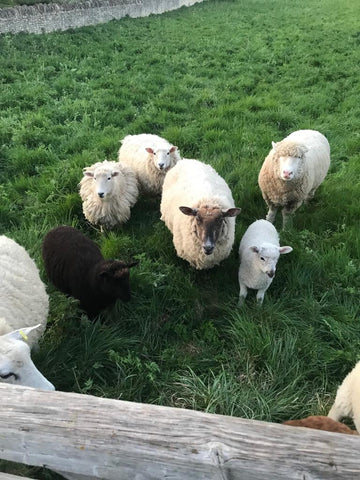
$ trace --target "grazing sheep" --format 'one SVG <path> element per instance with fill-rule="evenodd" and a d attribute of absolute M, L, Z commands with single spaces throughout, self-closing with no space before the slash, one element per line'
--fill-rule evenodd
<path fill-rule="evenodd" d="M 263 301 L 266 290 L 268 289 L 275 275 L 276 267 L 280 254 L 290 253 L 293 249 L 289 246 L 280 247 L 278 234 L 274 226 L 266 220 L 257 220 L 250 225 L 243 236 L 239 248 L 240 265 L 238 275 L 240 288 L 239 301 L 239 305 L 243 304 L 246 297 L 248 288 L 257 290 L 256 300 L 261 304 Z"/>
<path fill-rule="evenodd" d="M 128 135 L 121 141 L 122 145 L 119 151 L 118 158 L 119 162 L 128 166 L 134 170 L 136 174 L 140 189 L 147 194 L 161 194 L 162 187 L 166 173 L 181 159 L 178 147 L 171 144 L 166 140 L 156 135 L 148 134 L 140 134 L 138 135 Z"/>
<path fill-rule="evenodd" d="M 97 315 L 103 309 L 115 303 L 118 298 L 124 301 L 130 300 L 129 269 L 139 263 L 135 261 L 128 263 L 116 260 L 104 260 L 98 246 L 79 231 L 72 227 L 66 226 L 61 226 L 50 230 L 44 238 L 42 252 L 46 271 L 49 279 L 59 290 L 80 300 L 80 305 L 91 318 Z"/>
<path fill-rule="evenodd" d="M 338 421 L 344 417 L 348 417 L 352 418 L 358 432 L 360 432 L 360 362 L 358 362 L 350 373 L 345 378 L 342 383 L 338 388 L 334 404 L 333 405 L 329 412 L 328 417 L 334 420 Z"/>
<path fill-rule="evenodd" d="M 37 370 L 30 357 L 30 348 L 36 345 L 46 327 L 49 302 L 45 287 L 40 278 L 37 267 L 24 248 L 3 234 L 0 238 L 0 381 L 53 391 L 54 386 Z"/>
<path fill-rule="evenodd" d="M 263 197 L 269 208 L 266 219 L 274 224 L 277 208 L 282 207 L 283 229 L 289 224 L 291 216 L 302 203 L 312 198 L 316 190 L 323 181 L 329 168 L 330 162 L 330 146 L 324 135 L 317 131 L 311 130 L 300 130 L 294 132 L 278 143 L 272 142 L 272 149 L 264 161 L 258 177 L 258 181 Z"/>
<path fill-rule="evenodd" d="M 353 430 L 346 425 L 340 422 L 333 420 L 326 416 L 309 416 L 303 419 L 295 420 L 290 420 L 283 422 L 284 425 L 297 426 L 316 429 L 333 432 L 355 435 L 359 435 L 357 431 Z"/>
<path fill-rule="evenodd" d="M 102 231 L 104 226 L 106 229 L 110 229 L 116 225 L 126 222 L 130 217 L 130 208 L 136 203 L 138 196 L 138 188 L 135 173 L 130 169 L 125 166 L 118 163 L 105 160 L 106 161 L 96 163 L 89 167 L 83 168 L 84 176 L 79 184 L 80 188 L 80 195 L 83 202 L 83 212 L 86 218 L 90 223 L 101 226 Z"/>
<path fill-rule="evenodd" d="M 235 218 L 240 212 L 240 208 L 235 208 L 232 194 L 225 180 L 210 166 L 196 160 L 184 159 L 171 169 L 165 178 L 160 209 L 162 214 L 161 218 L 173 234 L 173 242 L 178 256 L 188 261 L 190 265 L 198 269 L 208 269 L 216 265 L 229 256 L 234 241 L 235 223 Z"/>

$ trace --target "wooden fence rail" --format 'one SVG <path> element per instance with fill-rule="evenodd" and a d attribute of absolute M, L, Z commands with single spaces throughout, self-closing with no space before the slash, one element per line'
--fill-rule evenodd
<path fill-rule="evenodd" d="M 77 479 L 132 480 L 262 480 L 293 479 L 310 480 L 338 479 L 342 480 L 360 478 L 360 437 L 217 415 L 181 409 L 134 403 L 63 392 L 47 392 L 4 384 L 0 384 L 0 458 L 36 466 L 43 466 L 62 473 L 66 478 Z"/>

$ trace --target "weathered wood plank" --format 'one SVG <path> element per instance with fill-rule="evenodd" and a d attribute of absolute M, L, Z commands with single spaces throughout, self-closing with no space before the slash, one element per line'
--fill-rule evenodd
<path fill-rule="evenodd" d="M 34 480 L 28 477 L 19 476 L 6 473 L 4 473 L 0 472 L 0 480 Z"/>
<path fill-rule="evenodd" d="M 360 478 L 359 437 L 217 415 L 206 414 L 194 411 L 119 401 L 63 392 L 46 392 L 3 384 L 0 388 L 2 403 L 0 411 L 0 458 L 31 465 L 44 466 L 54 470 L 108 480 L 224 480 L 293 479 L 312 480 Z"/>

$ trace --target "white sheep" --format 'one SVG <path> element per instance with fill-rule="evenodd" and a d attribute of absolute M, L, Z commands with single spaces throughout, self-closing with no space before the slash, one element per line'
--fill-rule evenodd
<path fill-rule="evenodd" d="M 83 168 L 84 176 L 79 184 L 80 188 L 80 195 L 83 202 L 83 211 L 84 215 L 89 222 L 96 225 L 110 229 L 119 224 L 126 222 L 130 217 L 130 208 L 136 203 L 138 196 L 138 188 L 135 173 L 127 167 L 116 162 L 106 161 L 96 163 L 89 167 Z"/>
<path fill-rule="evenodd" d="M 3 234 L 0 238 L 0 381 L 49 390 L 53 390 L 54 386 L 37 370 L 30 357 L 30 347 L 36 345 L 46 327 L 49 304 L 48 297 L 43 283 L 40 278 L 38 269 L 24 248 Z"/>
<path fill-rule="evenodd" d="M 141 134 L 137 135 L 128 135 L 121 141 L 122 145 L 119 150 L 118 157 L 119 162 L 130 167 L 135 171 L 141 191 L 147 194 L 161 194 L 162 187 L 165 176 L 170 169 L 181 159 L 178 147 L 171 144 L 165 139 L 153 134 Z"/>
<path fill-rule="evenodd" d="M 318 131 L 310 130 L 300 130 L 294 132 L 278 143 L 272 142 L 272 149 L 264 161 L 259 174 L 258 181 L 264 199 L 268 207 L 267 220 L 274 223 L 278 207 L 282 208 L 283 224 L 284 229 L 289 223 L 291 216 L 302 203 L 312 198 L 316 190 L 323 181 L 328 171 L 330 163 L 330 147 L 327 138 Z"/>
<path fill-rule="evenodd" d="M 224 179 L 210 166 L 197 160 L 183 159 L 174 166 L 165 177 L 160 208 L 161 212 L 161 218 L 173 234 L 173 242 L 178 256 L 186 260 L 194 267 L 198 269 L 207 269 L 217 265 L 230 254 L 234 242 L 235 222 L 235 217 L 240 213 L 240 209 L 235 207 L 231 191 Z"/>
<path fill-rule="evenodd" d="M 360 433 L 360 362 L 358 362 L 350 373 L 345 378 L 342 383 L 338 388 L 334 404 L 330 410 L 328 416 L 330 418 L 337 421 L 345 417 L 349 417 L 353 419 L 357 431 Z"/>
<path fill-rule="evenodd" d="M 248 288 L 257 290 L 256 300 L 261 304 L 263 301 L 265 293 L 272 282 L 275 274 L 277 262 L 279 258 L 280 254 L 285 254 L 294 250 L 289 246 L 284 246 L 280 247 L 279 236 L 274 226 L 268 220 L 257 220 L 250 225 L 243 236 L 240 243 L 239 249 L 240 265 L 238 275 L 240 288 L 239 299 L 239 305 L 243 304 L 246 297 Z"/>

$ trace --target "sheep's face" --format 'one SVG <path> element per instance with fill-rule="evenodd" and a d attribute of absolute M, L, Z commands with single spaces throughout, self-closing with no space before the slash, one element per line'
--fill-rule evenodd
<path fill-rule="evenodd" d="M 30 330 L 35 327 L 31 327 L 14 331 L 0 337 L 0 382 L 8 383 L 36 388 L 44 390 L 54 390 L 54 386 L 39 372 L 31 360 L 30 349 L 25 340 Z"/>
<path fill-rule="evenodd" d="M 202 250 L 205 255 L 209 255 L 213 253 L 217 242 L 220 236 L 224 233 L 226 226 L 226 218 L 236 216 L 242 211 L 238 208 L 231 208 L 227 210 L 221 210 L 219 207 L 205 206 L 198 209 L 194 209 L 189 207 L 181 206 L 179 208 L 182 213 L 189 216 L 193 216 L 195 220 L 195 231 L 197 238 L 201 241 Z"/>
<path fill-rule="evenodd" d="M 112 170 L 96 169 L 93 171 L 85 171 L 83 175 L 93 178 L 96 193 L 100 199 L 105 199 L 110 196 L 113 190 L 114 182 L 114 178 L 119 175 L 120 171 Z"/>
<path fill-rule="evenodd" d="M 253 246 L 249 248 L 253 253 L 253 260 L 258 269 L 265 274 L 272 280 L 275 275 L 276 267 L 280 254 L 284 254 L 292 252 L 292 247 L 288 246 L 279 247 L 275 245 L 269 244 L 264 244 L 260 246 Z"/>
<path fill-rule="evenodd" d="M 279 177 L 286 182 L 291 181 L 302 175 L 304 161 L 303 160 L 307 149 L 304 145 L 300 145 L 295 142 L 283 140 L 285 141 L 279 143 L 272 142 L 272 153 L 278 173 Z"/>
<path fill-rule="evenodd" d="M 280 156 L 279 159 L 279 175 L 282 180 L 286 181 L 290 181 L 299 176 L 300 171 L 301 173 L 303 160 L 301 157 L 294 157 Z"/>
<path fill-rule="evenodd" d="M 130 285 L 129 281 L 130 277 L 129 269 L 138 264 L 138 261 L 127 263 L 121 261 L 111 260 L 103 263 L 98 273 L 98 286 L 103 294 L 110 298 L 117 299 L 124 301 L 129 301 L 131 298 Z"/>
<path fill-rule="evenodd" d="M 176 163 L 175 157 L 176 159 L 175 153 L 179 147 L 176 146 L 172 146 L 168 149 L 160 149 L 146 148 L 146 150 L 152 157 L 155 167 L 159 170 L 164 172 L 164 173 Z"/>

